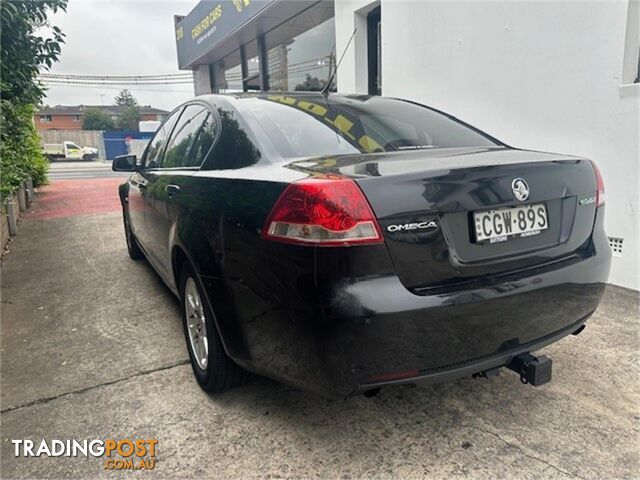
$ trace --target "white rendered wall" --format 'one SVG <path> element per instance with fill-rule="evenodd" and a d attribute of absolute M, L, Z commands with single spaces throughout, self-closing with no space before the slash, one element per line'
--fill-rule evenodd
<path fill-rule="evenodd" d="M 212 91 L 212 84 L 211 80 L 210 75 L 209 65 L 200 65 L 197 69 L 193 71 L 194 92 L 196 96 L 201 95 L 210 94 Z"/>
<path fill-rule="evenodd" d="M 628 7 L 627 0 L 584 2 L 562 1 L 416 1 L 382 0 L 382 63 L 383 95 L 408 98 L 445 110 L 516 147 L 578 155 L 596 160 L 602 171 L 606 188 L 606 229 L 609 236 L 625 238 L 622 257 L 614 257 L 610 282 L 640 290 L 638 201 L 639 181 L 640 84 L 623 86 L 622 74 Z M 362 27 L 346 54 L 338 74 L 338 87 L 341 92 L 366 93 L 366 29 L 358 12 L 371 3 L 358 0 L 335 0 L 337 53 L 341 53 L 355 25 Z"/>

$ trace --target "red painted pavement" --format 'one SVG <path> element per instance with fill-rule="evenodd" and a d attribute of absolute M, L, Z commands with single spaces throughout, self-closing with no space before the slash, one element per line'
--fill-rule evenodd
<path fill-rule="evenodd" d="M 82 215 L 99 215 L 121 211 L 121 206 L 118 194 L 118 186 L 124 182 L 124 178 L 101 178 L 97 179 L 86 179 L 58 180 L 53 182 L 39 191 L 37 200 L 31 210 L 25 214 L 25 218 L 44 220 Z"/>

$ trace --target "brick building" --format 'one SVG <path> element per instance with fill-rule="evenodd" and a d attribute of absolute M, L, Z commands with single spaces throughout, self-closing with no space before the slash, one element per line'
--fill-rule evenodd
<path fill-rule="evenodd" d="M 35 113 L 35 123 L 38 130 L 81 130 L 83 123 L 83 117 L 86 111 L 90 109 L 97 109 L 107 114 L 115 121 L 129 107 L 123 106 L 102 106 L 90 105 L 62 106 L 58 105 L 53 107 L 45 107 Z M 142 120 L 155 120 L 162 121 L 169 112 L 148 106 L 140 106 L 139 109 L 142 116 Z"/>

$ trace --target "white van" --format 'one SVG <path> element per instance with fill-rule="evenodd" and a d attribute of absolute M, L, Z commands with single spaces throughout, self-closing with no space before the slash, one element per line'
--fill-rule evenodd
<path fill-rule="evenodd" d="M 98 149 L 91 147 L 81 147 L 70 141 L 65 141 L 61 144 L 43 144 L 43 152 L 51 162 L 59 159 L 63 159 L 92 160 L 98 158 Z"/>

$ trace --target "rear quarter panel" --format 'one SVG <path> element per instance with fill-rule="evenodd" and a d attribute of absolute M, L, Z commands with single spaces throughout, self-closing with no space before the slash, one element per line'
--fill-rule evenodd
<path fill-rule="evenodd" d="M 290 335 L 296 335 L 296 327 L 284 329 L 290 319 L 293 323 L 299 316 L 290 312 L 292 305 L 303 305 L 313 311 L 314 301 L 307 297 L 312 290 L 314 249 L 299 247 L 295 249 L 261 240 L 261 230 L 272 207 L 288 183 L 307 175 L 271 162 L 277 156 L 262 131 L 239 114 L 229 99 L 217 98 L 214 102 L 221 119 L 222 133 L 200 171 L 189 177 L 188 198 L 183 198 L 175 228 L 174 247 L 183 249 L 199 274 L 216 317 L 216 321 L 227 353 L 245 368 L 278 376 L 273 372 L 285 372 L 282 378 L 286 380 L 288 367 L 297 354 L 285 350 L 298 348 L 301 342 L 290 341 Z"/>
<path fill-rule="evenodd" d="M 267 373 L 287 371 L 296 352 L 280 350 L 304 348 L 303 334 L 297 334 L 295 324 L 283 332 L 283 323 L 294 322 L 302 315 L 295 308 L 310 309 L 305 316 L 312 322 L 317 315 L 313 273 L 314 261 L 314 248 L 288 246 L 262 240 L 261 231 L 271 208 L 287 184 L 285 177 L 279 181 L 256 179 L 249 168 L 242 172 L 244 178 L 238 178 L 240 171 L 199 172 L 190 178 L 189 198 L 183 205 L 188 205 L 181 214 L 177 228 L 176 245 L 186 251 L 200 276 L 216 316 L 217 324 L 227 353 L 239 363 L 253 370 L 260 368 Z M 279 167 L 273 167 L 270 178 L 277 178 Z M 289 335 L 299 336 L 294 342 Z"/>

